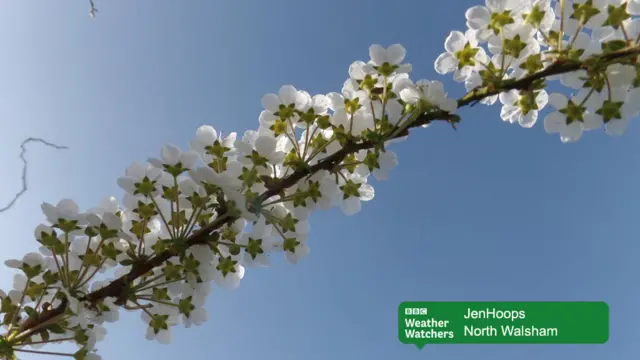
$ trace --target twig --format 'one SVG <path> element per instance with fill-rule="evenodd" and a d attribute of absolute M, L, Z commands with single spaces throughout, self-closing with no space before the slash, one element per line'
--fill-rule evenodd
<path fill-rule="evenodd" d="M 96 8 L 93 0 L 89 0 L 90 6 L 89 16 L 92 18 L 95 18 L 95 16 L 98 11 L 98 9 Z"/>
<path fill-rule="evenodd" d="M 40 138 L 29 137 L 22 142 L 21 147 L 22 150 L 19 156 L 23 163 L 22 176 L 21 175 L 22 184 L 22 188 L 7 205 L 0 209 L 0 213 L 4 212 L 8 210 L 13 207 L 19 198 L 28 190 L 27 181 L 27 171 L 28 163 L 25 157 L 26 151 L 27 151 L 26 146 L 29 142 L 38 142 L 50 147 L 60 150 L 68 149 L 68 147 L 64 146 L 57 145 L 44 140 Z"/>

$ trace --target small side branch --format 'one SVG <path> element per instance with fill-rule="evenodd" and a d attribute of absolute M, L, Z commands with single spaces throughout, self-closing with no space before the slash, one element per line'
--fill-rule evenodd
<path fill-rule="evenodd" d="M 44 140 L 45 139 L 29 137 L 21 143 L 21 152 L 19 156 L 23 163 L 22 174 L 21 178 L 22 182 L 22 186 L 21 189 L 8 204 L 0 209 L 0 213 L 4 212 L 8 210 L 13 207 L 19 198 L 28 190 L 27 179 L 27 174 L 28 162 L 25 157 L 26 152 L 27 150 L 26 145 L 31 142 L 37 142 L 61 151 L 69 147 L 57 145 Z"/>
<path fill-rule="evenodd" d="M 95 7 L 94 0 L 89 0 L 90 8 L 89 15 L 91 18 L 95 18 L 96 14 L 98 11 L 99 10 Z"/>

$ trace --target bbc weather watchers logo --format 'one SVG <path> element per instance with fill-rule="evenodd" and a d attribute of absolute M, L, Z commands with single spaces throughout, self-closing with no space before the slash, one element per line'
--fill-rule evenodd
<path fill-rule="evenodd" d="M 428 312 L 427 308 L 405 308 L 405 315 L 427 315 L 428 313 Z"/>

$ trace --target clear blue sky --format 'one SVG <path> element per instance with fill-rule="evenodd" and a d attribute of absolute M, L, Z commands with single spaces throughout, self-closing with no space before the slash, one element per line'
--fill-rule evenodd
<path fill-rule="evenodd" d="M 136 314 L 108 327 L 109 336 L 99 347 L 103 359 L 173 359 L 184 355 L 196 359 L 262 360 L 389 359 L 487 360 L 574 359 L 631 359 L 640 356 L 640 285 L 636 279 L 640 266 L 640 169 L 638 160 L 640 127 L 633 123 L 624 138 L 611 138 L 601 131 L 588 133 L 578 144 L 562 145 L 557 136 L 546 135 L 540 122 L 531 130 L 501 122 L 498 106 L 462 110 L 463 121 L 457 133 L 442 124 L 412 133 L 410 141 L 395 146 L 401 163 L 386 182 L 376 184 L 376 198 L 354 217 L 344 217 L 338 208 L 312 216 L 311 256 L 294 267 L 280 258 L 272 268 L 251 270 L 237 291 L 214 289 L 207 306 L 211 320 L 203 327 L 176 330 L 173 345 L 165 346 L 144 340 L 145 326 Z M 84 209 L 95 206 L 105 196 L 122 194 L 115 181 L 130 163 L 157 156 L 164 142 L 186 146 L 201 123 L 240 133 L 257 127 L 262 95 L 290 83 L 313 94 L 340 90 L 352 60 L 368 60 L 368 45 L 402 43 L 414 68 L 413 78 L 441 79 L 452 94 L 461 95 L 464 87 L 436 74 L 432 67 L 450 30 L 464 28 L 464 11 L 481 0 L 435 1 L 223 1 L 97 0 L 98 18 L 91 22 L 85 1 L 66 2 L 16 0 L 4 1 L 0 15 L 0 124 L 1 204 L 20 188 L 19 144 L 26 136 L 41 136 L 72 149 L 58 152 L 33 143 L 30 148 L 30 190 L 11 211 L 0 215 L 0 258 L 16 258 L 37 248 L 32 229 L 44 219 L 39 204 L 73 197 Z M 405 300 L 605 300 L 611 307 L 611 335 L 608 344 L 589 346 L 430 345 L 421 350 L 397 341 L 397 306 Z M 9 288 L 13 272 L 1 270 L 0 287 Z"/>

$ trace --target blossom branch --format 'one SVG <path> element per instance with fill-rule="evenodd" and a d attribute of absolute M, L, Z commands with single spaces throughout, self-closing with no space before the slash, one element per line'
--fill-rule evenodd
<path fill-rule="evenodd" d="M 42 204 L 48 223 L 37 226 L 35 235 L 46 258 L 31 252 L 21 260 L 9 260 L 6 265 L 24 271 L 14 279 L 14 289 L 7 295 L 0 291 L 8 333 L 0 337 L 0 357 L 11 357 L 16 346 L 49 341 L 49 332 L 73 339 L 81 348 L 74 356 L 77 360 L 98 359 L 93 345 L 99 340 L 102 322 L 117 320 L 119 309 L 138 310 L 147 326 L 147 339 L 170 342 L 170 329 L 182 319 L 186 327 L 206 321 L 204 302 L 212 280 L 219 285 L 235 287 L 244 276 L 245 266 L 266 265 L 268 253 L 281 250 L 292 264 L 307 255 L 308 214 L 316 209 L 340 205 L 347 216 L 360 212 L 360 202 L 374 199 L 374 188 L 366 182 L 370 174 L 382 181 L 397 163 L 396 154 L 386 148 L 392 139 L 403 140 L 414 128 L 442 120 L 455 127 L 461 120 L 456 109 L 481 103 L 491 105 L 499 99 L 503 106 L 500 116 L 505 121 L 531 128 L 548 102 L 557 109 L 543 120 L 546 133 L 558 133 L 563 142 L 578 141 L 583 131 L 604 127 L 610 135 L 623 133 L 628 120 L 640 112 L 640 83 L 637 60 L 640 49 L 631 39 L 640 39 L 640 27 L 633 25 L 627 10 L 640 16 L 640 8 L 625 4 L 606 7 L 604 12 L 586 3 L 575 9 L 566 23 L 563 4 L 559 20 L 549 2 L 533 1 L 515 9 L 506 0 L 472 8 L 466 13 L 468 32 L 452 31 L 445 42 L 445 51 L 434 63 L 438 74 L 454 73 L 454 79 L 472 90 L 460 99 L 449 98 L 441 81 L 409 80 L 410 64 L 403 63 L 406 53 L 401 45 L 369 47 L 370 62 L 355 61 L 340 93 L 313 96 L 288 84 L 277 93 L 264 95 L 259 131 L 247 131 L 239 141 L 234 132 L 223 138 L 212 126 L 200 126 L 188 152 L 171 145 L 164 145 L 160 159 L 150 159 L 146 166 L 134 163 L 117 183 L 126 191 L 121 208 L 114 198 L 83 214 L 73 200 L 65 199 L 56 205 Z M 570 89 L 585 89 L 570 99 L 562 94 L 546 94 L 549 77 L 560 78 Z M 95 281 L 94 274 L 119 265 L 115 281 Z M 592 29 L 592 22 L 608 28 L 585 41 L 583 28 Z M 574 29 L 565 43 L 564 24 Z M 92 17 L 97 11 L 90 0 Z M 199 159 L 207 166 L 196 166 Z"/>
<path fill-rule="evenodd" d="M 299 169 L 284 178 L 274 180 L 268 190 L 259 196 L 259 201 L 262 202 L 293 186 L 306 177 L 322 170 L 331 170 L 348 156 L 361 150 L 374 148 L 377 144 L 372 141 L 348 141 L 341 149 L 312 166 L 303 169 Z M 583 69 L 587 61 L 557 61 L 545 69 L 515 81 L 507 82 L 500 86 L 492 88 L 479 88 L 469 92 L 457 101 L 459 107 L 467 106 L 490 96 L 496 95 L 513 89 L 526 90 L 535 82 L 550 76 L 567 73 Z M 105 287 L 90 293 L 79 299 L 94 304 L 107 297 L 120 298 L 126 293 L 128 284 L 159 266 L 178 254 L 177 249 L 169 249 L 156 255 L 148 260 L 134 264 L 130 272 L 113 281 Z M 207 244 L 212 235 L 226 224 L 233 222 L 239 218 L 222 213 L 215 221 L 193 233 L 186 241 L 186 247 Z M 460 120 L 459 116 L 443 111 L 431 111 L 420 116 L 408 126 L 407 130 L 398 134 L 396 138 L 408 135 L 408 129 L 428 124 L 434 121 L 443 121 L 454 123 Z M 65 313 L 67 302 L 63 302 L 55 308 L 45 311 L 37 318 L 30 319 L 21 326 L 21 331 L 28 331 L 22 337 L 30 335 L 29 329 L 36 328 Z M 597 57 L 599 61 L 610 63 L 621 62 L 632 56 L 640 55 L 640 47 L 636 46 Z"/>

